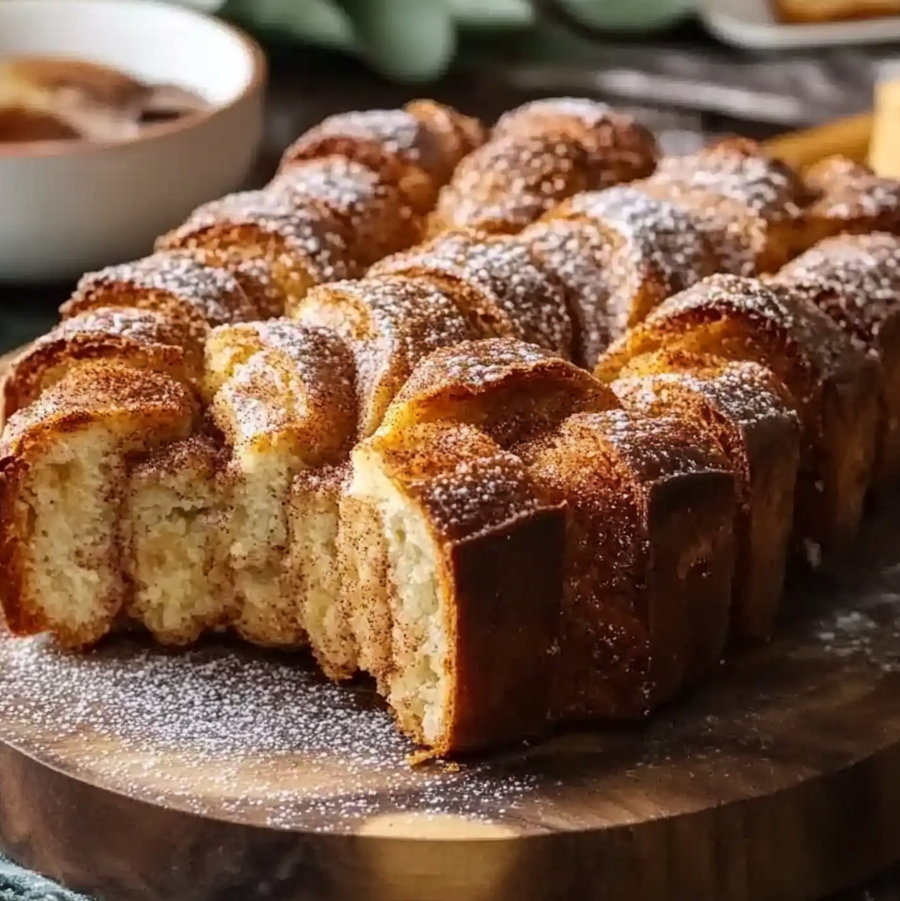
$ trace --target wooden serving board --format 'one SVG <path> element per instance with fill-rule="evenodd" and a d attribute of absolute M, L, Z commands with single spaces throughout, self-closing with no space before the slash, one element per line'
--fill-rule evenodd
<path fill-rule="evenodd" d="M 601 901 L 814 901 L 900 861 L 900 499 L 892 499 L 869 518 L 855 565 L 836 582 L 808 582 L 788 597 L 794 620 L 771 645 L 738 655 L 706 686 L 671 706 L 642 729 L 577 732 L 454 765 L 408 766 L 409 751 L 367 685 L 338 689 L 320 681 L 306 660 L 262 654 L 238 645 L 211 643 L 185 653 L 170 653 L 135 639 L 117 638 L 88 656 L 65 655 L 43 640 L 0 640 L 0 847 L 21 863 L 106 901 Z M 772 149 L 799 166 L 838 151 L 863 160 L 871 123 L 862 118 L 774 141 Z"/>

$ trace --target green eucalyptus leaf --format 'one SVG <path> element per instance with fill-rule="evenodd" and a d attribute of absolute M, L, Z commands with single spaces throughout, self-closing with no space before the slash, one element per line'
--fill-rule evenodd
<path fill-rule="evenodd" d="M 357 40 L 358 51 L 371 65 L 392 79 L 409 82 L 428 81 L 441 75 L 452 60 L 456 47 L 456 28 L 447 5 L 443 0 L 343 0 L 344 8 L 352 20 Z"/>
<path fill-rule="evenodd" d="M 243 21 L 253 26 L 285 33 L 314 44 L 330 48 L 348 51 L 353 49 L 356 41 L 352 23 L 343 8 L 332 0 L 231 0 L 230 10 Z"/>
<path fill-rule="evenodd" d="M 460 27 L 489 30 L 508 29 L 519 29 L 533 25 L 535 17 L 533 4 L 527 0 L 444 0 L 451 15 Z"/>

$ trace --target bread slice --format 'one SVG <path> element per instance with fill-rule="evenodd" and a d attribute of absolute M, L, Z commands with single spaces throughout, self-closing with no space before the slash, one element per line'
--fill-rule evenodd
<path fill-rule="evenodd" d="M 547 348 L 571 358 L 576 351 L 574 329 L 564 286 L 540 267 L 539 263 L 526 246 L 506 236 L 487 236 L 471 230 L 451 230 L 417 247 L 385 259 L 370 268 L 369 276 L 398 275 L 429 278 L 456 300 L 458 306 L 480 335 L 511 337 Z"/>
<path fill-rule="evenodd" d="M 149 631 L 158 642 L 168 645 L 187 645 L 197 640 L 205 631 L 230 624 L 234 617 L 234 595 L 228 563 L 225 494 L 219 478 L 224 462 L 221 448 L 206 435 L 195 435 L 139 456 L 131 463 L 121 525 L 123 564 L 130 586 L 126 615 Z"/>
<path fill-rule="evenodd" d="M 231 452 L 224 473 L 230 503 L 229 550 L 238 607 L 235 628 L 247 640 L 264 645 L 292 647 L 305 642 L 299 600 L 290 592 L 285 563 L 289 551 L 288 508 L 293 480 L 304 469 L 334 462 L 346 456 L 354 437 L 357 418 L 353 362 L 346 345 L 330 332 L 276 320 L 277 330 L 268 323 L 259 325 L 260 333 L 279 336 L 234 369 L 234 374 L 217 390 L 209 408 L 210 419 L 222 433 Z M 242 348 L 247 329 L 235 329 L 236 344 Z"/>
<path fill-rule="evenodd" d="M 433 351 L 478 336 L 476 332 L 451 297 L 426 279 L 397 276 L 380 276 L 360 280 L 339 282 L 316 288 L 291 309 L 292 317 L 301 324 L 329 329 L 343 338 L 352 349 L 356 362 L 358 396 L 360 403 L 359 435 L 366 438 L 377 428 L 390 402 L 409 377 L 417 363 Z"/>
<path fill-rule="evenodd" d="M 527 102 L 503 114 L 492 131 L 491 140 L 500 140 L 513 136 L 560 134 L 569 142 L 575 142 L 585 149 L 588 155 L 587 173 L 588 189 L 595 190 L 645 177 L 653 173 L 660 151 L 653 133 L 622 110 L 614 110 L 604 103 L 587 98 L 551 97 Z"/>
<path fill-rule="evenodd" d="M 808 188 L 816 197 L 810 208 L 810 217 L 816 221 L 822 238 L 841 233 L 863 234 L 875 231 L 900 232 L 900 181 L 876 175 L 869 167 L 840 156 L 833 156 L 822 160 L 803 173 Z"/>
<path fill-rule="evenodd" d="M 358 644 L 348 618 L 348 606 L 341 598 L 341 566 L 339 536 L 342 497 L 349 472 L 349 463 L 306 469 L 298 473 L 292 483 L 287 512 L 288 524 L 288 553 L 286 563 L 286 590 L 298 601 L 301 619 L 312 652 L 324 673 L 333 680 L 347 679 L 355 675 L 359 667 Z"/>
<path fill-rule="evenodd" d="M 210 327 L 258 318 L 256 309 L 235 278 L 223 269 L 205 265 L 190 255 L 182 252 L 160 252 L 133 262 L 109 267 L 83 276 L 71 297 L 61 308 L 63 318 L 68 319 L 99 308 L 130 307 L 155 311 L 182 322 L 201 343 Z"/>
<path fill-rule="evenodd" d="M 900 476 L 900 237 L 883 233 L 836 236 L 825 240 L 784 267 L 772 280 L 802 294 L 832 318 L 841 329 L 865 352 L 876 358 L 881 364 L 882 383 L 880 389 L 884 405 L 884 419 L 880 433 L 876 479 L 883 486 L 893 485 Z"/>
<path fill-rule="evenodd" d="M 693 215 L 673 203 L 653 197 L 631 186 L 621 185 L 602 191 L 580 193 L 560 204 L 538 222 L 523 231 L 520 237 L 540 260 L 567 287 L 580 338 L 581 357 L 590 367 L 610 341 L 644 318 L 661 301 L 716 271 L 718 260 L 709 241 Z"/>
<path fill-rule="evenodd" d="M 781 256 L 783 262 L 816 241 L 819 235 L 809 233 L 804 212 L 811 198 L 801 177 L 786 163 L 767 154 L 760 144 L 746 138 L 725 138 L 709 144 L 690 155 L 663 157 L 649 181 L 670 188 L 675 199 L 680 188 L 698 189 L 739 202 L 765 222 L 772 257 Z"/>
<path fill-rule="evenodd" d="M 467 228 L 494 234 L 515 234 L 568 196 L 592 187 L 590 154 L 580 142 L 561 131 L 541 131 L 530 134 L 513 133 L 496 136 L 467 156 L 458 166 L 451 181 L 441 189 L 435 208 L 429 219 L 428 233 L 435 236 L 448 229 Z"/>
<path fill-rule="evenodd" d="M 302 135 L 285 151 L 281 163 L 281 171 L 303 161 L 337 155 L 365 165 L 385 177 L 395 179 L 418 211 L 424 213 L 433 207 L 438 188 L 447 182 L 460 160 L 484 141 L 486 131 L 480 122 L 434 101 L 414 100 L 401 109 L 341 113 L 328 117 Z"/>
<path fill-rule="evenodd" d="M 369 630 L 368 639 L 383 645 L 370 658 L 388 661 L 385 670 L 374 673 L 403 732 L 437 756 L 500 744 L 543 733 L 548 727 L 548 691 L 556 647 L 565 524 L 563 506 L 547 502 L 518 459 L 472 427 L 440 423 L 416 427 L 385 440 L 379 434 L 355 447 L 350 493 L 376 512 L 372 522 L 385 550 L 387 609 L 383 629 Z M 359 607 L 361 616 L 372 612 L 370 607 Z"/>
<path fill-rule="evenodd" d="M 267 191 L 287 194 L 299 205 L 311 201 L 325 205 L 341 220 L 350 239 L 349 255 L 362 266 L 367 266 L 384 256 L 399 251 L 421 240 L 424 229 L 423 217 L 408 203 L 399 185 L 362 164 L 341 156 L 328 157 L 296 163 L 283 171 L 271 182 Z"/>
<path fill-rule="evenodd" d="M 189 390 L 165 375 L 98 361 L 74 369 L 33 404 L 16 413 L 6 425 L 0 445 L 0 567 L 5 577 L 0 602 L 10 631 L 18 635 L 51 632 L 63 645 L 79 647 L 91 644 L 109 632 L 122 607 L 126 588 L 119 543 L 120 510 L 128 490 L 127 465 L 129 456 L 190 435 L 197 413 Z"/>
<path fill-rule="evenodd" d="M 517 444 L 555 426 L 574 412 L 599 411 L 620 406 L 612 392 L 586 371 L 548 351 L 510 339 L 489 339 L 464 342 L 436 351 L 418 366 L 386 412 L 379 434 L 394 436 L 419 424 L 443 421 L 476 425 L 504 448 L 514 448 Z"/>
<path fill-rule="evenodd" d="M 12 361 L 3 382 L 4 420 L 36 400 L 73 369 L 89 361 L 108 359 L 136 369 L 147 369 L 165 373 L 177 381 L 193 387 L 197 384 L 202 371 L 203 347 L 194 331 L 183 320 L 172 319 L 157 312 L 132 308 L 98 308 L 63 321 L 51 331 L 39 338 Z"/>
<path fill-rule="evenodd" d="M 535 480 L 568 509 L 565 579 L 559 646 L 553 685 L 554 716 L 566 720 L 639 719 L 719 664 L 726 641 L 734 560 L 734 484 L 727 462 L 713 445 L 697 444 L 697 435 L 677 420 L 633 415 L 619 409 L 601 413 L 573 415 L 554 432 L 520 448 L 519 453 Z"/>
<path fill-rule="evenodd" d="M 773 635 L 781 602 L 792 526 L 796 478 L 800 449 L 800 429 L 792 398 L 785 387 L 765 368 L 754 362 L 729 362 L 713 357 L 666 350 L 633 359 L 611 387 L 627 409 L 640 417 L 665 416 L 697 430 L 702 441 L 711 439 L 728 459 L 736 487 L 736 514 L 735 518 L 736 566 L 731 614 L 731 631 L 737 639 L 768 639 Z"/>
<path fill-rule="evenodd" d="M 160 238 L 156 245 L 158 250 L 208 250 L 219 251 L 240 262 L 261 257 L 267 261 L 282 294 L 287 297 L 300 298 L 315 285 L 338 279 L 356 277 L 362 273 L 364 266 L 352 257 L 350 235 L 344 222 L 324 204 L 309 201 L 302 204 L 277 191 L 247 191 L 233 194 L 201 206 L 192 213 L 183 225 Z"/>
<path fill-rule="evenodd" d="M 859 350 L 828 316 L 799 294 L 768 286 L 757 280 L 717 274 L 661 304 L 646 320 L 609 348 L 594 371 L 603 380 L 613 381 L 632 358 L 666 348 L 717 355 L 732 360 L 751 360 L 769 368 L 793 395 L 802 427 L 802 451 L 795 518 L 796 534 L 811 564 L 837 560 L 849 549 L 859 527 L 865 497 L 873 474 L 880 409 L 879 390 L 881 376 L 877 362 Z"/>

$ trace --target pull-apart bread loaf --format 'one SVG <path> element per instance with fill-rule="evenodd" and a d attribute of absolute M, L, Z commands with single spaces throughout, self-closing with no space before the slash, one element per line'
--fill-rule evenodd
<path fill-rule="evenodd" d="M 732 360 L 750 360 L 767 367 L 791 391 L 802 426 L 802 453 L 797 490 L 796 529 L 811 564 L 840 556 L 850 545 L 857 532 L 873 469 L 880 412 L 879 391 L 881 376 L 879 363 L 859 350 L 828 316 L 800 294 L 778 286 L 770 287 L 755 279 L 716 275 L 662 303 L 646 320 L 612 345 L 596 367 L 598 377 L 612 382 L 633 358 L 665 348 L 716 355 Z"/>
<path fill-rule="evenodd" d="M 773 281 L 801 293 L 832 318 L 857 346 L 880 362 L 882 378 L 881 391 L 885 407 L 882 431 L 879 443 L 878 480 L 883 484 L 891 484 L 900 476 L 900 237 L 876 232 L 869 234 L 836 236 L 823 241 L 788 264 L 773 277 Z"/>
<path fill-rule="evenodd" d="M 579 191 L 592 190 L 643 177 L 653 171 L 657 156 L 656 140 L 646 129 L 627 116 L 600 103 L 584 99 L 560 98 L 531 102 L 502 116 L 487 141 L 461 161 L 448 184 L 441 191 L 429 226 L 432 235 L 448 228 L 468 227 L 488 232 L 515 233 L 561 201 Z"/>
<path fill-rule="evenodd" d="M 660 417 L 678 420 L 684 429 L 695 429 L 700 445 L 711 439 L 728 459 L 735 480 L 736 504 L 734 531 L 737 556 L 731 614 L 731 630 L 737 638 L 766 639 L 774 633 L 781 600 L 791 531 L 800 448 L 800 428 L 791 395 L 769 370 L 751 361 L 736 362 L 674 350 L 664 350 L 635 357 L 611 386 L 626 408 L 642 419 Z"/>
<path fill-rule="evenodd" d="M 32 404 L 13 415 L 5 427 L 0 448 L 0 568 L 3 574 L 2 606 L 10 629 L 15 633 L 52 632 L 64 645 L 81 646 L 97 640 L 109 631 L 123 607 L 126 590 L 118 531 L 120 506 L 128 495 L 127 455 L 187 437 L 194 428 L 197 410 L 187 388 L 162 373 L 141 371 L 102 360 L 77 367 Z"/>
<path fill-rule="evenodd" d="M 655 139 L 628 117 L 593 101 L 558 98 L 530 103 L 502 116 L 493 129 L 434 102 L 330 117 L 294 142 L 269 185 L 202 205 L 146 258 L 86 275 L 62 310 L 62 323 L 17 358 L 5 380 L 0 448 L 0 604 L 13 634 L 50 633 L 68 647 L 86 647 L 117 628 L 139 626 L 165 645 L 189 645 L 210 630 L 229 630 L 258 645 L 309 650 L 329 679 L 370 674 L 404 732 L 434 755 L 468 751 L 541 734 L 557 721 L 639 719 L 718 666 L 729 638 L 767 639 L 775 628 L 789 548 L 833 563 L 851 547 L 875 466 L 884 484 L 900 474 L 900 269 L 900 186 L 845 160 L 830 160 L 801 177 L 752 142 L 734 139 L 658 165 Z"/>
<path fill-rule="evenodd" d="M 580 344 L 577 360 L 593 367 L 601 351 L 662 301 L 717 270 L 717 255 L 693 216 L 668 201 L 654 198 L 631 186 L 621 185 L 602 191 L 577 194 L 522 231 L 518 238 L 566 288 Z"/>
<path fill-rule="evenodd" d="M 726 642 L 734 560 L 734 485 L 727 460 L 713 444 L 703 445 L 678 420 L 644 417 L 613 409 L 606 412 L 574 415 L 553 432 L 520 447 L 519 452 L 533 478 L 569 509 L 563 608 L 553 690 L 553 711 L 561 719 L 629 719 L 641 717 L 718 664 Z"/>

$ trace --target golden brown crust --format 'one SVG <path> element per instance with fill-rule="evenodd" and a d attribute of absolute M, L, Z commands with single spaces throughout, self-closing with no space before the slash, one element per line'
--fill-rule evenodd
<path fill-rule="evenodd" d="M 621 410 L 571 416 L 557 431 L 519 450 L 533 477 L 568 508 L 565 581 L 559 650 L 554 681 L 554 713 L 561 719 L 628 719 L 641 717 L 718 664 L 726 640 L 734 555 L 732 524 L 734 513 L 734 484 L 726 462 L 716 448 L 697 444 L 696 434 L 674 419 L 634 416 Z"/>
<path fill-rule="evenodd" d="M 832 156 L 819 162 L 804 173 L 807 187 L 816 197 L 810 209 L 810 216 L 816 220 L 823 236 L 849 232 L 856 234 L 877 231 L 897 233 L 900 229 L 900 182 L 894 179 L 879 177 L 869 167 L 840 156 Z"/>
<path fill-rule="evenodd" d="M 803 430 L 803 446 L 795 526 L 811 560 L 845 553 L 859 526 L 864 498 L 872 475 L 879 410 L 878 387 L 880 376 L 878 363 L 860 352 L 827 315 L 801 296 L 756 280 L 729 276 L 713 276 L 663 303 L 642 323 L 609 348 L 595 370 L 600 379 L 612 381 L 632 358 L 667 347 L 722 356 L 728 359 L 754 361 L 766 366 L 787 386 L 796 401 Z"/>
<path fill-rule="evenodd" d="M 157 250 L 216 250 L 240 261 L 261 256 L 267 260 L 282 292 L 289 296 L 300 296 L 313 285 L 360 275 L 365 268 L 352 255 L 352 235 L 343 221 L 324 204 L 312 201 L 298 203 L 277 191 L 241 191 L 201 206 L 191 214 L 183 225 L 160 238 L 157 243 Z"/>
<path fill-rule="evenodd" d="M 288 297 L 278 281 L 277 273 L 273 269 L 272 263 L 265 256 L 243 257 L 238 254 L 231 253 L 226 249 L 215 249 L 195 247 L 185 251 L 205 265 L 223 269 L 231 274 L 244 291 L 256 311 L 255 318 L 265 320 L 283 315 Z"/>
<path fill-rule="evenodd" d="M 657 164 L 658 148 L 653 134 L 627 114 L 613 109 L 601 102 L 585 98 L 555 97 L 528 102 L 502 115 L 492 131 L 491 140 L 508 135 L 530 134 L 558 131 L 577 141 L 590 153 L 591 163 L 590 186 L 595 189 L 648 176 Z"/>
<path fill-rule="evenodd" d="M 424 517 L 439 554 L 443 628 L 448 640 L 448 659 L 444 660 L 448 691 L 442 702 L 445 711 L 440 734 L 427 741 L 417 720 L 406 715 L 397 693 L 397 681 L 416 642 L 395 623 L 393 635 L 393 672 L 386 680 L 401 728 L 416 741 L 430 746 L 435 756 L 482 748 L 543 734 L 549 727 L 548 687 L 556 649 L 565 522 L 562 505 L 548 501 L 517 458 L 501 450 L 476 429 L 461 425 L 427 424 L 390 437 L 389 442 L 377 436 L 357 449 L 357 454 L 376 454 L 393 485 Z"/>
<path fill-rule="evenodd" d="M 63 644 L 79 648 L 103 637 L 115 621 L 124 596 L 124 585 L 117 583 L 101 596 L 94 598 L 93 616 L 79 619 L 50 615 L 34 585 L 35 569 L 45 563 L 30 556 L 34 528 L 48 528 L 48 523 L 35 521 L 30 469 L 76 434 L 99 428 L 115 439 L 117 463 L 124 471 L 125 455 L 188 436 L 196 420 L 196 407 L 188 389 L 163 374 L 132 369 L 103 361 L 78 366 L 31 405 L 11 416 L 0 439 L 0 570 L 4 577 L 0 602 L 8 628 L 17 636 L 49 631 Z M 107 566 L 119 551 L 113 545 L 96 548 L 84 547 L 82 565 L 90 568 L 93 553 Z M 125 482 L 110 473 L 108 490 L 121 492 Z M 115 532 L 114 525 L 107 530 L 111 539 Z M 114 492 L 107 503 L 116 504 Z"/>
<path fill-rule="evenodd" d="M 360 402 L 359 435 L 365 438 L 378 427 L 390 402 L 407 380 L 418 362 L 436 349 L 453 345 L 477 335 L 451 298 L 427 280 L 394 276 L 379 276 L 356 281 L 338 282 L 316 288 L 291 310 L 292 316 L 298 323 L 329 329 L 345 340 L 352 349 L 356 361 L 357 389 Z"/>
<path fill-rule="evenodd" d="M 284 153 L 281 164 L 283 170 L 299 162 L 331 155 L 340 155 L 366 166 L 399 183 L 419 212 L 425 212 L 433 205 L 437 188 L 446 182 L 461 159 L 484 140 L 484 130 L 476 120 L 462 115 L 451 108 L 431 101 L 413 101 L 403 109 L 340 113 L 327 118 L 297 139 Z"/>
<path fill-rule="evenodd" d="M 716 443 L 730 463 L 736 489 L 735 539 L 736 543 L 736 569 L 731 617 L 731 632 L 738 638 L 767 639 L 773 635 L 782 594 L 792 525 L 795 483 L 799 458 L 799 423 L 788 390 L 765 368 L 753 362 L 728 362 L 717 358 L 671 350 L 633 359 L 611 387 L 626 407 L 638 416 L 664 416 L 680 420 L 687 427 L 694 427 L 702 438 Z"/>
<path fill-rule="evenodd" d="M 98 308 L 63 321 L 49 333 L 39 338 L 11 363 L 3 383 L 5 421 L 21 408 L 33 402 L 74 368 L 88 361 L 106 359 L 137 369 L 148 369 L 165 373 L 177 381 L 195 385 L 202 369 L 202 349 L 185 323 L 153 311 L 127 308 Z"/>
<path fill-rule="evenodd" d="M 221 324 L 250 320 L 256 317 L 256 310 L 234 277 L 224 270 L 205 265 L 187 254 L 160 252 L 134 262 L 113 266 L 85 275 L 80 279 L 72 296 L 61 308 L 62 318 L 68 319 L 98 308 L 129 307 L 155 311 L 176 320 L 195 344 L 202 343 L 209 328 Z"/>
<path fill-rule="evenodd" d="M 646 316 L 661 301 L 716 271 L 717 257 L 694 216 L 677 205 L 650 195 L 627 184 L 601 191 L 580 193 L 559 205 L 538 222 L 526 229 L 520 236 L 546 268 L 568 288 L 573 317 L 579 325 L 581 359 L 591 367 L 607 344 Z"/>
<path fill-rule="evenodd" d="M 369 270 L 369 276 L 400 275 L 434 278 L 440 286 L 453 295 L 463 313 L 473 324 L 480 334 L 512 337 L 561 353 L 570 358 L 574 351 L 574 331 L 564 286 L 541 268 L 527 247 L 513 239 L 501 236 L 490 237 L 469 230 L 451 230 L 411 250 L 383 259 Z"/>
<path fill-rule="evenodd" d="M 382 257 L 410 246 L 421 239 L 423 232 L 423 218 L 411 207 L 397 184 L 385 179 L 368 167 L 339 156 L 331 156 L 295 164 L 280 173 L 268 186 L 267 191 L 290 196 L 296 204 L 312 201 L 326 206 L 340 219 L 349 238 L 349 255 L 364 268 Z"/>
<path fill-rule="evenodd" d="M 881 390 L 885 406 L 885 418 L 879 444 L 879 481 L 891 484 L 900 474 L 900 238 L 883 232 L 864 235 L 843 235 L 826 239 L 787 265 L 772 278 L 772 282 L 782 284 L 801 294 L 830 316 L 859 347 L 879 360 L 883 378 Z"/>
<path fill-rule="evenodd" d="M 460 343 L 433 353 L 418 366 L 388 409 L 379 433 L 385 436 L 398 434 L 418 424 L 439 421 L 464 422 L 477 425 L 502 446 L 507 448 L 561 422 L 574 412 L 605 410 L 619 406 L 612 392 L 587 372 L 548 351 L 510 339 L 489 339 Z"/>

